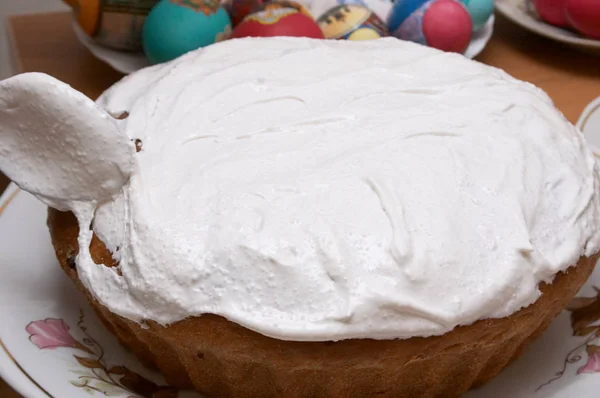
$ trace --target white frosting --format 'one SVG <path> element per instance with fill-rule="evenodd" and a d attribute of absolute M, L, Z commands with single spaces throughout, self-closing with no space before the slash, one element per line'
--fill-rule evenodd
<path fill-rule="evenodd" d="M 138 71 L 110 89 L 97 102 L 111 114 L 130 113 L 119 125 L 131 139 L 140 139 L 144 145 L 137 155 L 138 167 L 115 200 L 97 208 L 93 228 L 120 261 L 121 276 L 113 269 L 92 263 L 88 250 L 80 250 L 77 265 L 81 280 L 100 302 L 122 316 L 138 321 L 151 319 L 165 325 L 195 315 L 214 313 L 271 337 L 292 340 L 384 339 L 436 335 L 483 318 L 508 316 L 539 298 L 538 284 L 600 248 L 598 178 L 594 159 L 580 132 L 565 120 L 542 91 L 494 69 L 456 55 L 393 39 L 357 42 L 281 38 L 231 40 L 189 54 L 170 63 Z M 74 209 L 82 226 L 90 222 L 94 210 L 84 206 Z M 92 234 L 85 227 L 80 244 L 85 248 Z"/>

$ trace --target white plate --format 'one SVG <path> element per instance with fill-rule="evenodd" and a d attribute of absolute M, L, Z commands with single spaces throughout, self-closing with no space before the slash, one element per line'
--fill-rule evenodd
<path fill-rule="evenodd" d="M 575 32 L 557 27 L 544 22 L 538 17 L 530 3 L 530 0 L 496 0 L 496 10 L 503 15 L 517 24 L 529 30 L 538 34 L 569 45 L 585 51 L 600 54 L 600 40 L 589 39 L 579 35 Z"/>
<path fill-rule="evenodd" d="M 77 23 L 73 23 L 73 28 L 79 41 L 97 58 L 108 64 L 116 70 L 124 74 L 129 74 L 150 65 L 150 63 L 143 54 L 123 52 L 104 47 L 98 44 L 83 32 Z M 488 20 L 482 29 L 474 34 L 470 44 L 465 52 L 465 56 L 472 59 L 481 52 L 489 41 L 493 32 L 494 14 Z"/>
<path fill-rule="evenodd" d="M 119 51 L 115 50 L 99 45 L 87 35 L 83 31 L 79 25 L 75 22 L 73 22 L 73 28 L 78 39 L 95 57 L 103 61 L 116 70 L 124 74 L 129 74 L 150 65 L 150 64 L 144 54 Z"/>
<path fill-rule="evenodd" d="M 32 196 L 16 188 L 13 183 L 0 200 L 0 208 L 5 208 L 0 221 L 0 317 L 0 376 L 27 398 L 84 398 L 110 396 L 118 398 L 142 397 L 128 388 L 129 383 L 122 381 L 123 373 L 127 373 L 130 381 L 140 375 L 158 385 L 164 385 L 164 380 L 156 373 L 146 369 L 128 352 L 119 345 L 116 340 L 101 324 L 83 298 L 57 264 L 45 224 L 46 208 Z M 600 344 L 600 339 L 591 337 L 574 337 L 569 319 L 570 311 L 564 311 L 552 324 L 546 333 L 527 350 L 524 355 L 494 380 L 482 388 L 468 393 L 467 398 L 597 398 L 600 390 L 600 350 L 592 355 L 585 350 Z M 600 298 L 593 287 L 600 287 L 600 267 L 578 295 L 598 303 Z M 179 397 L 198 397 L 196 393 L 182 392 Z M 595 314 L 600 320 L 600 311 Z M 581 373 L 582 369 L 591 373 Z M 106 371 L 112 368 L 109 376 Z"/>
<path fill-rule="evenodd" d="M 11 184 L 0 199 L 0 376 L 27 398 L 84 398 L 110 396 L 118 398 L 142 397 L 129 389 L 137 384 L 126 381 L 142 377 L 158 385 L 165 385 L 160 375 L 143 367 L 131 354 L 121 347 L 95 316 L 84 298 L 75 288 L 57 264 L 45 222 L 47 208 L 30 195 Z M 600 350 L 594 351 L 595 346 L 600 346 L 600 339 L 591 334 L 584 337 L 575 337 L 570 321 L 571 310 L 565 310 L 551 325 L 541 338 L 529 347 L 523 356 L 487 385 L 466 395 L 467 398 L 597 398 L 600 391 Z M 600 149 L 600 97 L 587 107 L 578 124 L 592 145 Z M 572 305 L 582 311 L 582 305 L 594 304 L 600 308 L 600 286 L 600 268 L 599 266 Z M 600 310 L 587 313 L 594 316 L 595 333 L 600 331 Z M 180 397 L 197 397 L 200 395 L 190 392 L 179 392 Z"/>
<path fill-rule="evenodd" d="M 472 59 L 476 57 L 485 47 L 489 41 L 492 36 L 495 19 L 493 13 L 485 24 L 481 29 L 474 33 L 470 43 L 467 49 L 464 54 L 468 58 Z"/>

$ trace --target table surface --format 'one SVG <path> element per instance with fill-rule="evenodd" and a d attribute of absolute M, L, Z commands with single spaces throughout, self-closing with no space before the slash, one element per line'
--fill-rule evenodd
<path fill-rule="evenodd" d="M 585 54 L 525 31 L 501 16 L 498 16 L 493 37 L 486 48 L 476 59 L 481 62 L 501 68 L 515 77 L 532 83 L 544 89 L 552 98 L 557 106 L 571 122 L 575 123 L 578 117 L 588 103 L 600 95 L 600 63 L 597 57 Z M 26 72 L 37 71 L 47 73 L 65 82 L 94 99 L 113 83 L 123 76 L 92 56 L 83 45 L 79 43 L 71 29 L 71 17 L 66 13 L 32 15 L 18 16 L 10 18 L 7 25 L 17 72 Z M 0 379 L 0 398 L 21 398 L 4 383 Z M 8 180 L 0 174 L 0 193 L 6 187 Z"/>

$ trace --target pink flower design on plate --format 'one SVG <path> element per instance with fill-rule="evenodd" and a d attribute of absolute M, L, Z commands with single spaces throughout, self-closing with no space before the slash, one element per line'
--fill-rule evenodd
<path fill-rule="evenodd" d="M 588 355 L 588 360 L 585 365 L 578 369 L 577 374 L 588 373 L 593 373 L 600 372 L 600 347 L 594 345 L 590 345 L 587 349 Z"/>
<path fill-rule="evenodd" d="M 571 325 L 573 332 L 573 336 L 581 337 L 585 337 L 585 340 L 571 350 L 567 355 L 563 363 L 562 369 L 554 374 L 555 376 L 537 388 L 537 391 L 563 377 L 569 365 L 580 362 L 585 354 L 587 354 L 587 362 L 577 370 L 576 374 L 579 375 L 586 373 L 600 373 L 600 339 L 600 288 L 594 286 L 595 295 L 591 297 L 587 296 L 573 298 L 566 309 L 571 312 Z"/>
<path fill-rule="evenodd" d="M 41 349 L 51 348 L 50 349 L 62 347 L 81 348 L 81 344 L 71 336 L 68 325 L 61 319 L 57 319 L 47 318 L 49 319 L 34 321 L 27 325 L 26 330 L 30 335 L 29 340 Z"/>
<path fill-rule="evenodd" d="M 29 340 L 40 349 L 71 348 L 83 351 L 88 355 L 84 356 L 72 355 L 78 364 L 83 368 L 83 374 L 80 369 L 78 379 L 70 381 L 73 386 L 84 389 L 88 392 L 99 392 L 106 396 L 114 396 L 115 389 L 138 394 L 128 396 L 128 398 L 146 397 L 177 398 L 177 390 L 169 386 L 159 385 L 124 366 L 108 366 L 104 357 L 105 352 L 101 345 L 88 333 L 87 328 L 84 324 L 84 314 L 81 309 L 77 325 L 84 336 L 83 344 L 71 335 L 68 325 L 61 319 L 49 318 L 32 322 L 27 325 L 25 329 L 29 334 Z"/>

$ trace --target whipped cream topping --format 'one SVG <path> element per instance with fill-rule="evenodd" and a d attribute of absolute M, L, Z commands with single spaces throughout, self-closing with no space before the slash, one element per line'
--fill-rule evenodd
<path fill-rule="evenodd" d="M 362 338 L 386 339 L 438 335 L 480 319 L 508 316 L 539 298 L 538 284 L 600 249 L 598 178 L 595 161 L 580 132 L 563 118 L 544 92 L 503 72 L 456 55 L 393 39 L 359 42 L 274 38 L 229 40 L 130 75 L 103 94 L 96 104 L 111 114 L 130 113 L 118 126 L 132 140 L 141 139 L 143 149 L 136 155 L 137 165 L 118 196 L 92 210 L 86 205 L 73 209 L 83 227 L 93 219 L 93 229 L 120 262 L 119 271 L 94 263 L 85 248 L 77 259 L 78 275 L 94 296 L 112 311 L 140 323 L 150 319 L 165 325 L 193 316 L 215 313 L 263 334 L 281 339 L 311 341 Z M 86 248 L 92 233 L 85 228 L 79 244 Z"/>

